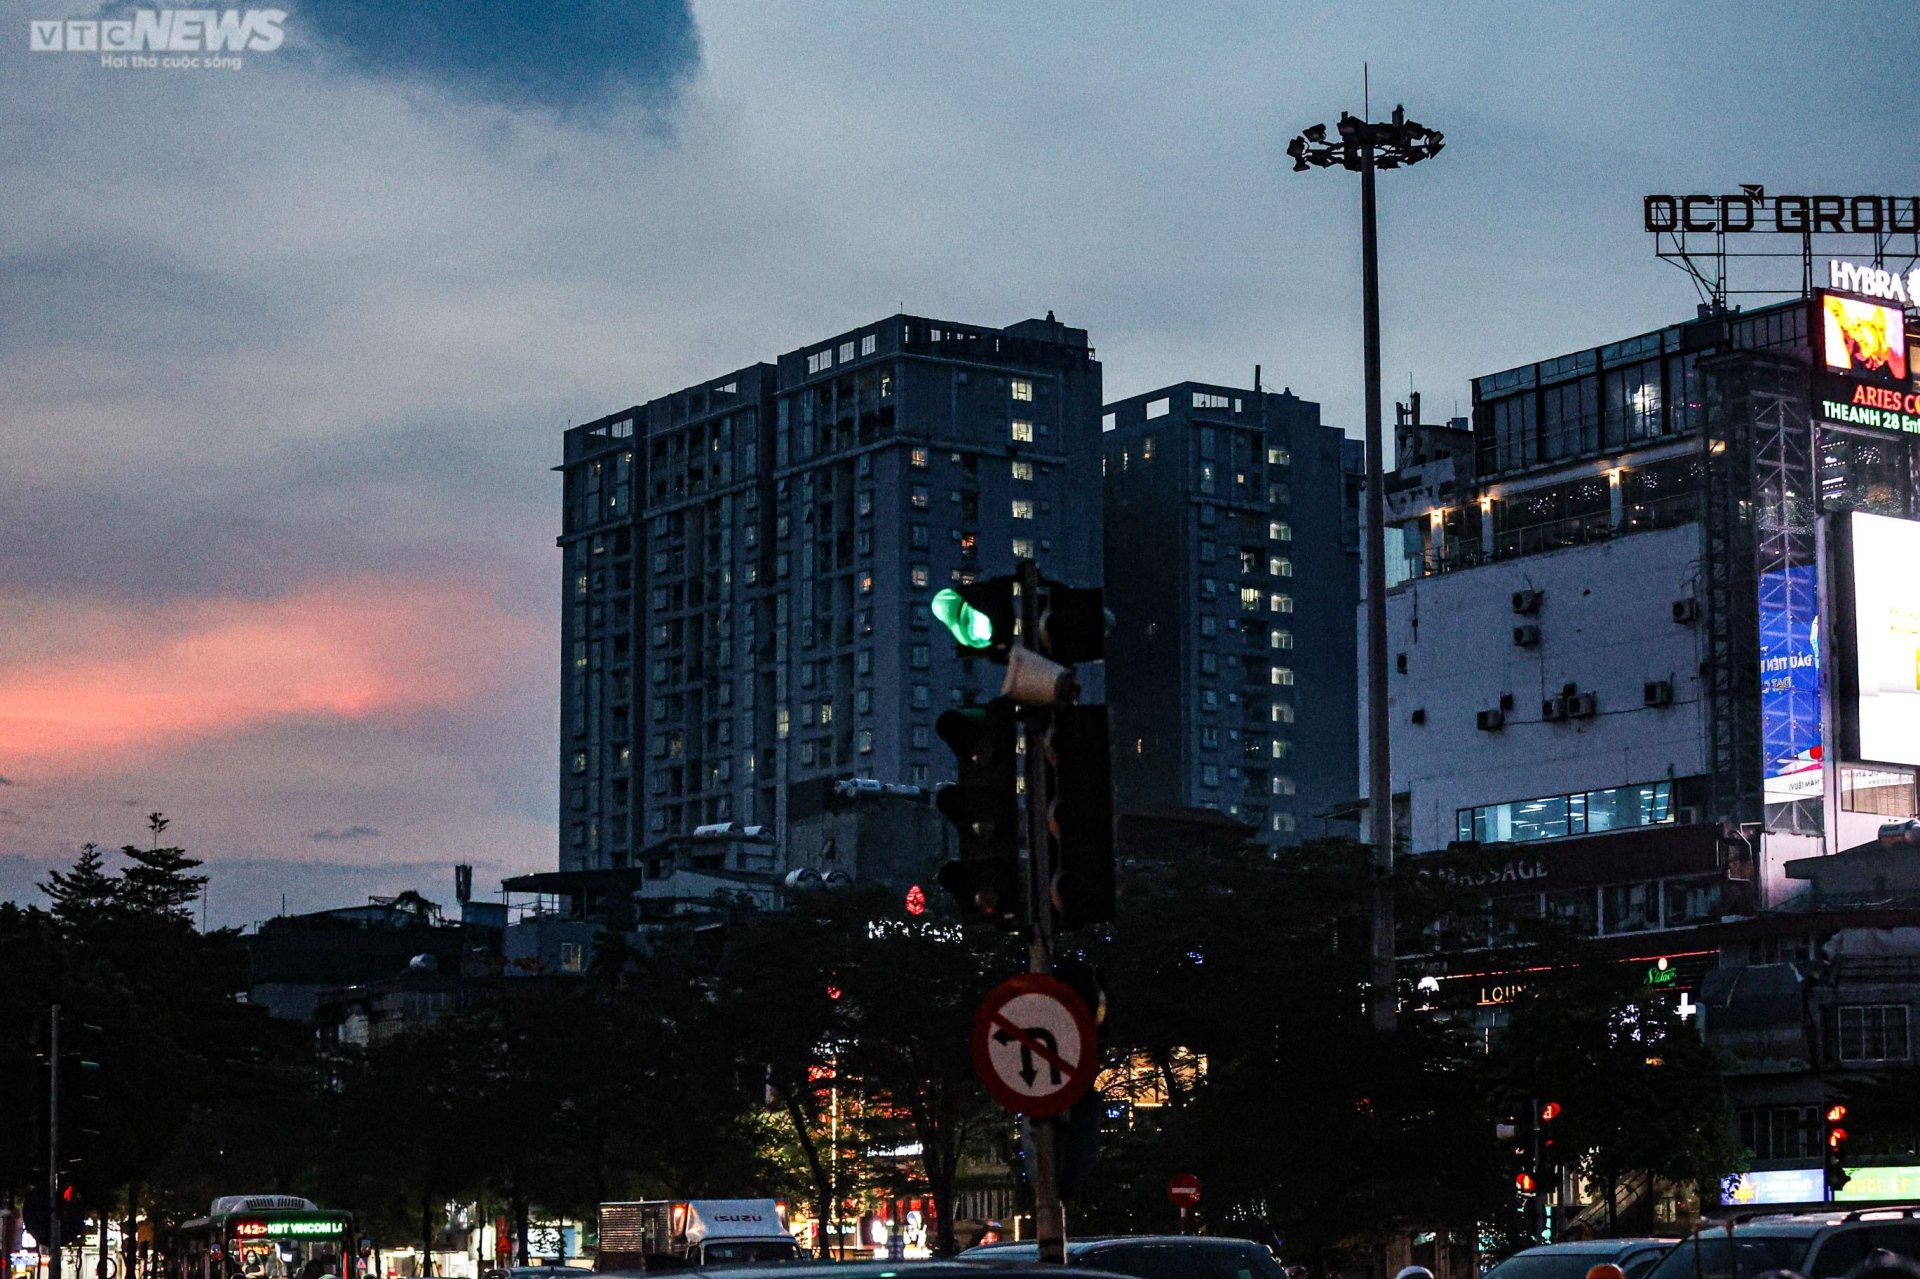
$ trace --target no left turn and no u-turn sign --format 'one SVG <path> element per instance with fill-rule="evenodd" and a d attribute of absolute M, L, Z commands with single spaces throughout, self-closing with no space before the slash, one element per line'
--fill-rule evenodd
<path fill-rule="evenodd" d="M 1070 1108 L 1092 1085 L 1099 1063 L 1094 1021 L 1084 1001 L 1066 983 L 1046 974 L 1023 974 L 1001 984 L 990 993 L 975 1016 L 972 1038 L 972 1055 L 981 1080 L 997 1102 L 1011 1111 L 1036 1117 L 1054 1116 Z"/>

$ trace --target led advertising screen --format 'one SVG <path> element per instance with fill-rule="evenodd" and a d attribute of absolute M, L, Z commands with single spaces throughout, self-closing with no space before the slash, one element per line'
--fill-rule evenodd
<path fill-rule="evenodd" d="M 1920 523 L 1857 511 L 1851 513 L 1854 707 L 1859 759 L 1872 762 L 1920 765 Z"/>
<path fill-rule="evenodd" d="M 1899 306 L 1828 292 L 1820 294 L 1823 325 L 1823 360 L 1828 370 L 1838 374 L 1895 387 L 1905 388 L 1910 379 L 1904 313 Z"/>
<path fill-rule="evenodd" d="M 1765 759 L 1764 799 L 1769 804 L 1819 798 L 1823 795 L 1818 593 L 1816 569 L 1812 564 L 1761 574 L 1758 592 L 1761 649 L 1762 729 Z"/>
<path fill-rule="evenodd" d="M 1812 332 L 1817 335 L 1815 397 L 1819 416 L 1831 422 L 1920 435 L 1920 394 L 1914 390 L 1911 346 L 1900 305 L 1824 290 L 1815 294 Z"/>

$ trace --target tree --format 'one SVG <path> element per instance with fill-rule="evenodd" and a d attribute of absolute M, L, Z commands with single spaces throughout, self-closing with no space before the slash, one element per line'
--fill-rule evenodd
<path fill-rule="evenodd" d="M 1599 1183 L 1607 1204 L 1609 1233 L 1615 1231 L 1617 1190 L 1630 1175 L 1641 1174 L 1690 1184 L 1707 1193 L 1722 1175 L 1738 1166 L 1742 1154 L 1732 1137 L 1729 1107 L 1718 1061 L 1689 1021 L 1678 1015 L 1673 996 L 1647 988 L 1638 971 L 1587 953 L 1562 966 L 1552 978 L 1540 982 L 1512 1007 L 1512 1020 L 1490 1057 L 1490 1077 L 1503 1098 L 1521 1109 L 1538 1097 L 1559 1101 L 1564 1111 L 1556 1123 L 1571 1163 Z"/>

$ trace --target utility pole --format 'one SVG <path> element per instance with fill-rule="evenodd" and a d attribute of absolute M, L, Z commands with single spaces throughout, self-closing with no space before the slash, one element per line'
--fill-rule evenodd
<path fill-rule="evenodd" d="M 50 1008 L 49 1059 L 49 1125 L 48 1193 L 50 1238 L 42 1242 L 42 1249 L 53 1259 L 48 1279 L 62 1279 L 60 1250 L 61 1224 L 59 1161 L 60 1006 L 56 1003 Z"/>
<path fill-rule="evenodd" d="M 1442 148 L 1442 135 L 1406 118 L 1403 108 L 1396 107 L 1390 122 L 1371 123 L 1343 112 L 1337 124 L 1338 142 L 1329 141 L 1325 124 L 1314 125 L 1292 140 L 1287 149 L 1297 172 L 1313 167 L 1343 167 L 1361 175 L 1366 500 L 1365 529 L 1367 646 L 1366 651 L 1369 838 L 1373 848 L 1368 1008 L 1374 1030 L 1390 1034 L 1397 1023 L 1394 904 L 1391 881 L 1394 853 L 1387 682 L 1386 585 L 1379 293 L 1375 182 L 1376 168 L 1399 168 L 1430 158 Z"/>
<path fill-rule="evenodd" d="M 1030 933 L 1029 973 L 1046 974 L 1052 971 L 1052 872 L 1046 796 L 1049 792 L 1044 730 L 1031 718 L 1026 725 L 1023 779 L 1026 803 L 1028 862 L 1027 908 Z M 1037 1260 L 1042 1264 L 1065 1264 L 1065 1217 L 1060 1195 L 1056 1134 L 1052 1122 L 1038 1121 L 1027 1124 L 1033 1160 L 1031 1169 L 1035 1191 Z M 1018 565 L 1020 646 L 1034 652 L 1039 649 L 1041 577 L 1036 561 L 1023 558 Z"/>

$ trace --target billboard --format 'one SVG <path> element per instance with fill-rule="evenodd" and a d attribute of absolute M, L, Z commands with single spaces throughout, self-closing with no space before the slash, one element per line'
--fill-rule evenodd
<path fill-rule="evenodd" d="M 1863 761 L 1920 765 L 1920 522 L 1854 511 L 1849 515 L 1852 556 L 1851 611 L 1852 709 L 1857 757 Z"/>
<path fill-rule="evenodd" d="M 1764 799 L 1769 804 L 1822 798 L 1822 770 L 1821 669 L 1818 634 L 1819 618 L 1817 570 L 1811 564 L 1761 574 L 1758 589 L 1760 635 L 1762 734 L 1765 754 Z"/>
<path fill-rule="evenodd" d="M 1899 306 L 1833 292 L 1823 292 L 1819 295 L 1822 323 L 1822 363 L 1829 372 L 1850 378 L 1905 389 L 1910 379 L 1905 314 Z"/>
<path fill-rule="evenodd" d="M 1911 341 L 1900 304 L 1837 292 L 1821 291 L 1814 294 L 1810 331 L 1814 348 L 1814 397 L 1817 415 L 1829 422 L 1920 435 L 1920 394 L 1914 387 Z"/>

